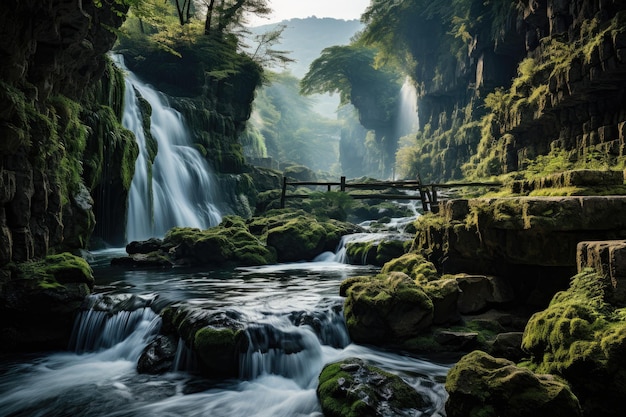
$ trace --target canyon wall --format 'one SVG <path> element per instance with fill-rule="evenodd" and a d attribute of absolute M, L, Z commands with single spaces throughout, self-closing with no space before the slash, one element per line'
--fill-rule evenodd
<path fill-rule="evenodd" d="M 438 15 L 422 16 L 408 44 L 416 63 L 412 76 L 419 89 L 420 132 L 417 139 L 413 160 L 425 177 L 444 179 L 498 175 L 524 169 L 538 157 L 548 154 L 562 158 L 565 162 L 614 166 L 623 163 L 626 113 L 626 3 L 618 0 L 519 0 L 500 2 L 469 2 L 467 24 L 455 25 Z"/>

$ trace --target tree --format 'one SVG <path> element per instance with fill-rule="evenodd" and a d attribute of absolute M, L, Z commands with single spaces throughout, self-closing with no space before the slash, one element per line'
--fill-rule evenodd
<path fill-rule="evenodd" d="M 311 64 L 309 70 L 301 82 L 301 93 L 306 95 L 317 93 L 339 93 L 342 104 L 352 103 L 358 111 L 360 124 L 367 129 L 375 131 L 376 142 L 381 152 L 380 169 L 381 175 L 390 175 L 398 139 L 395 129 L 395 123 L 397 112 L 397 103 L 401 86 L 401 75 L 392 66 L 375 66 L 375 58 L 377 54 L 377 49 L 357 43 L 345 46 L 335 46 L 324 49 L 320 57 Z"/>

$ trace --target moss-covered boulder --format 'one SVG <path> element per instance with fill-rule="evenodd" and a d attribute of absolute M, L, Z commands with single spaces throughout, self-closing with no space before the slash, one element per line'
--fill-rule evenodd
<path fill-rule="evenodd" d="M 201 371 L 205 374 L 214 377 L 234 377 L 239 375 L 239 359 L 240 353 L 246 344 L 247 339 L 243 330 L 239 329 L 206 327 L 196 332 L 194 338 L 193 349 L 199 357 Z"/>
<path fill-rule="evenodd" d="M 0 274 L 0 350 L 36 350 L 66 348 L 71 334 L 75 314 L 80 308 L 86 296 L 89 295 L 94 285 L 94 280 L 91 268 L 85 260 L 68 253 L 54 254 L 41 260 L 22 263 L 11 266 L 8 272 Z"/>
<path fill-rule="evenodd" d="M 334 251 L 339 243 L 343 235 L 354 233 L 362 231 L 358 226 L 332 219 L 326 220 L 321 220 L 316 217 L 301 210 L 294 211 L 286 210 L 275 210 L 268 212 L 266 216 L 253 218 L 247 224 L 250 232 L 267 242 L 267 246 L 276 251 L 278 262 L 285 262 L 309 260 L 326 251 Z"/>
<path fill-rule="evenodd" d="M 405 254 L 408 240 L 403 238 L 403 235 L 396 234 L 387 236 L 381 239 L 370 241 L 359 241 L 351 242 L 346 245 L 346 255 L 349 263 L 359 265 L 369 265 L 382 266 L 386 263 Z"/>
<path fill-rule="evenodd" d="M 169 371 L 174 363 L 174 355 L 179 343 L 184 343 L 187 349 L 195 354 L 198 359 L 198 366 L 201 373 L 205 376 L 212 378 L 237 377 L 240 373 L 239 357 L 241 353 L 247 349 L 248 340 L 245 334 L 245 327 L 241 315 L 234 311 L 224 311 L 220 312 L 210 311 L 188 305 L 177 305 L 165 308 L 161 313 L 162 323 L 160 334 L 142 353 L 138 362 L 138 371 L 144 373 L 161 373 Z"/>
<path fill-rule="evenodd" d="M 405 274 L 397 272 L 393 273 L 352 278 L 343 283 L 340 291 L 346 298 L 344 306 L 344 313 L 348 330 L 353 341 L 360 343 L 399 343 L 406 339 L 416 336 L 432 324 L 434 308 L 431 300 L 425 292 L 409 277 Z"/>
<path fill-rule="evenodd" d="M 283 224 L 268 231 L 267 238 L 267 244 L 276 249 L 278 262 L 288 262 L 304 260 L 311 260 L 317 255 L 323 252 L 326 245 L 326 229 L 314 218 L 306 216 L 302 216 L 291 219 Z"/>
<path fill-rule="evenodd" d="M 396 375 L 391 374 L 373 366 L 365 364 L 361 359 L 351 358 L 325 366 L 320 375 L 317 393 L 324 415 L 328 417 L 347 417 L 421 415 L 421 411 L 425 408 L 427 401 L 413 388 Z"/>
<path fill-rule="evenodd" d="M 218 266 L 233 265 L 244 265 L 248 266 L 274 263 L 276 258 L 273 252 L 260 240 L 249 231 L 244 220 L 236 216 L 226 216 L 219 226 L 204 230 L 192 228 L 173 228 L 166 235 L 163 242 L 163 248 L 169 248 L 169 255 L 175 263 L 198 265 L 214 265 Z"/>
<path fill-rule="evenodd" d="M 446 405 L 447 417 L 525 417 L 531 415 L 537 417 L 570 417 L 583 416 L 576 397 L 569 388 L 567 384 L 551 375 L 537 375 L 527 369 L 518 367 L 508 360 L 495 358 L 482 351 L 474 351 L 461 359 L 449 372 L 446 381 L 446 389 L 449 395 Z"/>
<path fill-rule="evenodd" d="M 572 279 L 570 288 L 555 295 L 548 308 L 531 316 L 524 333 L 522 347 L 530 356 L 529 367 L 536 372 L 558 374 L 566 379 L 579 399 L 586 415 L 621 416 L 623 412 L 623 399 L 626 395 L 626 308 L 616 308 L 606 302 L 603 277 L 592 270 L 586 269 Z"/>
<path fill-rule="evenodd" d="M 420 254 L 411 252 L 390 260 L 384 264 L 381 272 L 386 273 L 394 271 L 402 272 L 408 275 L 417 282 L 424 283 L 434 280 L 439 279 L 439 275 L 433 263 L 425 259 L 425 257 Z"/>

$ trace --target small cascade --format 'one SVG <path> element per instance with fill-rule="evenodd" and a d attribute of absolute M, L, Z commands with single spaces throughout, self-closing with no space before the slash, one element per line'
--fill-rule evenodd
<path fill-rule="evenodd" d="M 398 114 L 396 122 L 396 128 L 398 133 L 398 137 L 406 136 L 419 130 L 419 121 L 417 103 L 417 92 L 409 77 L 407 76 L 401 88 L 398 104 Z"/>
<path fill-rule="evenodd" d="M 177 226 L 185 226 L 205 229 L 218 224 L 221 220 L 221 213 L 216 204 L 219 200 L 216 182 L 207 162 L 193 145 L 190 135 L 181 114 L 170 106 L 164 96 L 140 80 L 126 68 L 121 55 L 113 55 L 116 65 L 125 71 L 126 90 L 124 112 L 122 124 L 134 133 L 140 149 L 130 190 L 127 226 L 127 239 L 131 241 L 163 236 L 171 228 Z M 158 148 L 154 163 L 150 166 L 149 138 L 145 136 L 140 98 L 146 100 L 152 108 L 150 119 L 150 133 Z"/>
<path fill-rule="evenodd" d="M 179 338 L 176 352 L 174 361 L 172 365 L 172 370 L 177 372 L 179 371 L 184 372 L 188 372 L 193 371 L 197 369 L 197 361 L 194 353 L 186 344 L 182 338 Z"/>
<path fill-rule="evenodd" d="M 350 263 L 347 253 L 347 248 L 350 243 L 370 243 L 377 245 L 384 240 L 392 237 L 396 238 L 400 236 L 398 233 L 384 232 L 380 233 L 359 233 L 341 236 L 342 237 L 334 255 L 332 261 L 346 264 Z M 361 259 L 360 265 L 366 265 L 366 259 Z M 364 252 L 363 257 L 367 256 L 367 252 Z"/>
<path fill-rule="evenodd" d="M 294 380 L 298 385 L 304 388 L 314 386 L 317 376 L 325 363 L 324 347 L 339 349 L 345 348 L 350 342 L 340 309 L 330 309 L 325 311 L 320 310 L 312 311 L 293 312 L 287 316 L 269 316 L 265 322 L 251 324 L 247 327 L 246 332 L 248 339 L 248 349 L 240 358 L 241 378 L 253 380 L 266 375 L 277 375 Z"/>
<path fill-rule="evenodd" d="M 76 318 L 70 341 L 69 349 L 79 354 L 87 352 L 95 352 L 108 350 L 113 356 L 129 360 L 136 360 L 148 341 L 157 334 L 161 323 L 160 317 L 146 304 L 133 310 L 124 310 L 115 305 L 108 309 L 102 309 L 102 305 L 99 301 L 103 296 L 95 295 L 91 297 L 93 306 L 87 310 L 81 312 Z M 124 305 L 129 305 L 127 298 L 120 302 Z"/>

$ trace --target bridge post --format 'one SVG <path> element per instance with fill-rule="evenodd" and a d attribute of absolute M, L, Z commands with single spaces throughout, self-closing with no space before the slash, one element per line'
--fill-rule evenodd
<path fill-rule="evenodd" d="M 430 207 L 432 213 L 437 214 L 439 211 L 439 205 L 437 195 L 437 191 L 434 185 L 432 188 L 432 199 Z"/>
<path fill-rule="evenodd" d="M 287 187 L 287 177 L 283 177 L 282 191 L 281 196 L 280 203 L 280 207 L 281 209 L 285 208 L 285 199 Z"/>
<path fill-rule="evenodd" d="M 345 176 L 341 176 L 340 185 L 340 191 L 345 192 L 346 186 L 346 178 Z"/>

